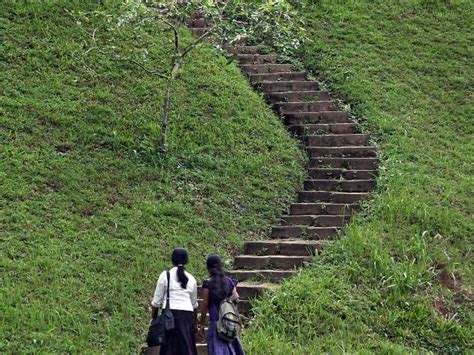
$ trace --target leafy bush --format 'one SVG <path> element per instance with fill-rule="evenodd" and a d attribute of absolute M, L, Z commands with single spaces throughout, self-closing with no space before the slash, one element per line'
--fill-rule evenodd
<path fill-rule="evenodd" d="M 278 51 L 285 59 L 294 60 L 293 52 L 300 47 L 303 42 L 308 40 L 307 32 L 304 20 L 300 17 L 287 0 L 278 0 L 270 1 L 266 0 L 252 1 L 216 1 L 208 0 L 206 1 L 180 3 L 172 2 L 164 3 L 160 2 L 150 4 L 166 16 L 177 19 L 184 24 L 197 11 L 214 24 L 213 39 L 214 43 L 219 45 L 235 43 L 245 38 L 248 44 L 256 44 L 266 46 L 270 49 Z"/>

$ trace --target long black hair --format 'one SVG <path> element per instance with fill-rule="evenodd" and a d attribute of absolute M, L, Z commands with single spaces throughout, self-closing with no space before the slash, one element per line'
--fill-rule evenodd
<path fill-rule="evenodd" d="M 177 276 L 182 288 L 186 289 L 188 281 L 188 277 L 186 276 L 184 266 L 188 263 L 189 259 L 189 258 L 188 254 L 186 250 L 182 248 L 177 248 L 173 250 L 171 258 L 174 265 L 177 266 Z"/>
<path fill-rule="evenodd" d="M 229 295 L 230 291 L 230 287 L 228 283 L 224 273 L 222 270 L 221 261 L 220 257 L 216 255 L 213 255 L 208 257 L 206 261 L 207 267 L 210 277 L 210 284 L 209 291 L 211 295 L 214 299 L 224 299 Z"/>

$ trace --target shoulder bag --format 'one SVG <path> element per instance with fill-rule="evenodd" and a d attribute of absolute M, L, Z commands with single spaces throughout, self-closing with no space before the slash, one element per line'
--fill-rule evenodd
<path fill-rule="evenodd" d="M 170 273 L 171 272 L 167 271 L 167 280 L 166 303 L 165 308 L 160 316 L 156 317 L 152 322 L 149 328 L 147 339 L 147 345 L 150 347 L 154 347 L 162 345 L 166 342 L 166 331 L 174 330 L 175 326 L 174 317 L 170 309 L 170 297 L 169 293 L 170 277 Z"/>

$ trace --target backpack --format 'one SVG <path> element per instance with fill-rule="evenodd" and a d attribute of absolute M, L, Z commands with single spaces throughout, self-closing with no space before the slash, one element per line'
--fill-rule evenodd
<path fill-rule="evenodd" d="M 236 305 L 229 296 L 223 300 L 220 304 L 219 311 L 219 318 L 217 324 L 217 333 L 220 338 L 228 342 L 232 341 L 239 336 L 241 325 L 240 316 Z"/>

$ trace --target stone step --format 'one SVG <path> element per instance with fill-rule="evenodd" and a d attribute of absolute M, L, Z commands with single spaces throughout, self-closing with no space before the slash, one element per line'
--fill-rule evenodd
<path fill-rule="evenodd" d="M 354 123 L 337 123 L 335 124 L 310 124 L 302 125 L 304 124 L 291 125 L 286 128 L 291 132 L 297 135 L 301 136 L 319 134 L 342 134 L 357 133 L 357 125 Z"/>
<path fill-rule="evenodd" d="M 293 65 L 289 64 L 243 64 L 239 66 L 244 73 L 252 74 L 263 73 L 271 73 L 286 72 L 291 71 Z"/>
<path fill-rule="evenodd" d="M 270 81 L 264 82 L 257 84 L 259 89 L 266 94 L 276 92 L 301 91 L 318 91 L 319 87 L 318 83 L 313 81 L 298 81 L 294 80 L 292 81 Z"/>
<path fill-rule="evenodd" d="M 325 227 L 342 227 L 350 221 L 351 217 L 350 215 L 288 215 L 281 217 L 283 227 L 284 226 L 302 226 Z"/>
<path fill-rule="evenodd" d="M 320 112 L 286 112 L 284 115 L 285 122 L 287 125 L 304 124 L 318 124 L 341 123 L 351 123 L 348 113 L 344 111 L 322 111 Z"/>
<path fill-rule="evenodd" d="M 297 226 L 272 226 L 271 239 L 300 238 L 318 240 L 332 239 L 333 237 L 337 235 L 339 228 L 335 227 L 319 227 Z"/>
<path fill-rule="evenodd" d="M 288 91 L 286 92 L 273 92 L 266 94 L 266 100 L 271 104 L 282 102 L 305 102 L 327 100 L 331 100 L 330 92 L 324 91 Z"/>
<path fill-rule="evenodd" d="M 228 52 L 235 55 L 242 54 L 251 54 L 256 55 L 254 54 L 259 54 L 262 48 L 261 46 L 224 46 L 223 48 Z"/>
<path fill-rule="evenodd" d="M 354 180 L 362 179 L 360 180 L 369 179 L 376 179 L 378 172 L 377 170 L 356 170 L 334 169 L 308 169 L 309 176 L 314 179 L 339 179 Z"/>
<path fill-rule="evenodd" d="M 195 19 L 199 19 L 204 18 L 204 14 L 202 12 L 198 11 L 194 11 L 190 16 L 190 20 Z"/>
<path fill-rule="evenodd" d="M 196 344 L 197 350 L 197 355 L 207 355 L 208 353 L 207 344 L 205 343 L 198 343 Z"/>
<path fill-rule="evenodd" d="M 276 240 L 254 241 L 245 242 L 244 250 L 245 254 L 252 255 L 279 255 L 302 256 L 308 256 L 317 254 L 323 247 L 325 243 L 318 241 L 310 241 L 298 239 L 289 239 L 285 240 Z"/>
<path fill-rule="evenodd" d="M 237 286 L 237 290 L 239 294 L 239 298 L 242 300 L 247 300 L 262 296 L 265 291 L 272 290 L 275 288 L 275 285 L 267 283 L 254 284 L 250 283 L 239 283 Z M 202 286 L 198 286 L 198 297 L 201 298 L 202 296 Z"/>
<path fill-rule="evenodd" d="M 333 100 L 321 100 L 323 101 L 301 102 L 283 102 L 277 103 L 273 105 L 273 109 L 283 114 L 289 113 L 302 112 L 311 112 L 330 111 L 335 110 L 337 105 L 337 101 Z"/>
<path fill-rule="evenodd" d="M 376 147 L 372 146 L 344 146 L 340 147 L 308 147 L 307 150 L 311 157 L 377 157 L 377 152 Z"/>
<path fill-rule="evenodd" d="M 253 84 L 265 82 L 286 81 L 294 81 L 292 80 L 301 81 L 305 81 L 307 76 L 307 72 L 299 72 L 293 71 L 295 72 L 288 72 L 268 73 L 250 74 L 250 79 Z"/>
<path fill-rule="evenodd" d="M 147 347 L 146 345 L 141 348 L 140 353 L 140 354 L 145 355 L 159 355 L 160 353 L 160 347 Z M 207 344 L 205 343 L 198 342 L 196 343 L 197 351 L 197 355 L 207 355 L 208 353 L 207 348 Z"/>
<path fill-rule="evenodd" d="M 369 197 L 372 194 L 365 192 L 345 192 L 323 191 L 299 191 L 298 194 L 298 202 L 322 202 L 345 203 L 352 204 L 360 201 Z"/>
<path fill-rule="evenodd" d="M 248 284 L 240 283 L 237 288 L 239 295 L 240 299 L 252 299 L 256 297 L 261 297 L 265 291 L 269 290 L 272 288 L 267 285 L 263 284 Z"/>
<path fill-rule="evenodd" d="M 203 28 L 191 27 L 193 28 L 189 28 L 192 33 L 194 37 L 200 37 L 205 34 L 208 30 L 208 28 Z"/>
<path fill-rule="evenodd" d="M 240 299 L 237 305 L 238 310 L 240 315 L 247 316 L 249 316 L 252 306 L 251 302 L 248 300 L 246 300 Z"/>
<path fill-rule="evenodd" d="M 251 302 L 248 300 L 239 300 L 239 304 L 238 302 L 237 307 L 238 309 L 240 314 L 245 315 L 247 315 L 249 312 L 251 308 Z M 202 299 L 198 299 L 199 308 L 198 308 L 200 311 L 203 300 Z"/>
<path fill-rule="evenodd" d="M 244 281 L 253 279 L 254 280 L 265 280 L 275 282 L 277 282 L 283 279 L 290 277 L 295 274 L 295 270 L 285 270 L 269 269 L 267 270 L 233 270 L 229 272 L 229 275 L 235 278 L 239 281 Z"/>
<path fill-rule="evenodd" d="M 310 256 L 298 256 L 276 255 L 267 255 L 263 256 L 251 255 L 239 255 L 234 258 L 234 269 L 239 270 L 244 269 L 248 270 L 259 269 L 278 269 L 282 270 L 293 269 L 296 267 L 302 266 L 304 262 L 310 261 Z"/>
<path fill-rule="evenodd" d="M 350 215 L 356 211 L 360 209 L 360 206 L 353 204 L 347 204 L 325 203 L 294 203 L 290 205 L 289 214 L 292 215 Z"/>
<path fill-rule="evenodd" d="M 307 146 L 331 147 L 344 146 L 358 146 L 368 144 L 370 136 L 369 134 L 337 134 L 332 135 L 315 135 L 306 137 Z"/>
<path fill-rule="evenodd" d="M 330 191 L 353 192 L 367 192 L 375 190 L 376 181 L 374 179 L 364 180 L 342 180 L 320 179 L 312 179 L 304 181 L 304 190 L 309 191 Z"/>
<path fill-rule="evenodd" d="M 187 21 L 186 22 L 187 27 L 192 28 L 204 28 L 208 27 L 212 25 L 212 21 L 201 17 L 202 18 L 191 18 Z"/>
<path fill-rule="evenodd" d="M 261 64 L 276 63 L 278 59 L 279 58 L 275 55 L 268 55 L 242 54 L 238 54 L 237 57 L 238 62 L 242 64 Z"/>
<path fill-rule="evenodd" d="M 349 170 L 376 170 L 380 161 L 376 158 L 357 158 L 335 157 L 312 157 L 309 162 L 309 168 L 324 168 L 328 167 L 335 168 L 341 168 Z"/>

